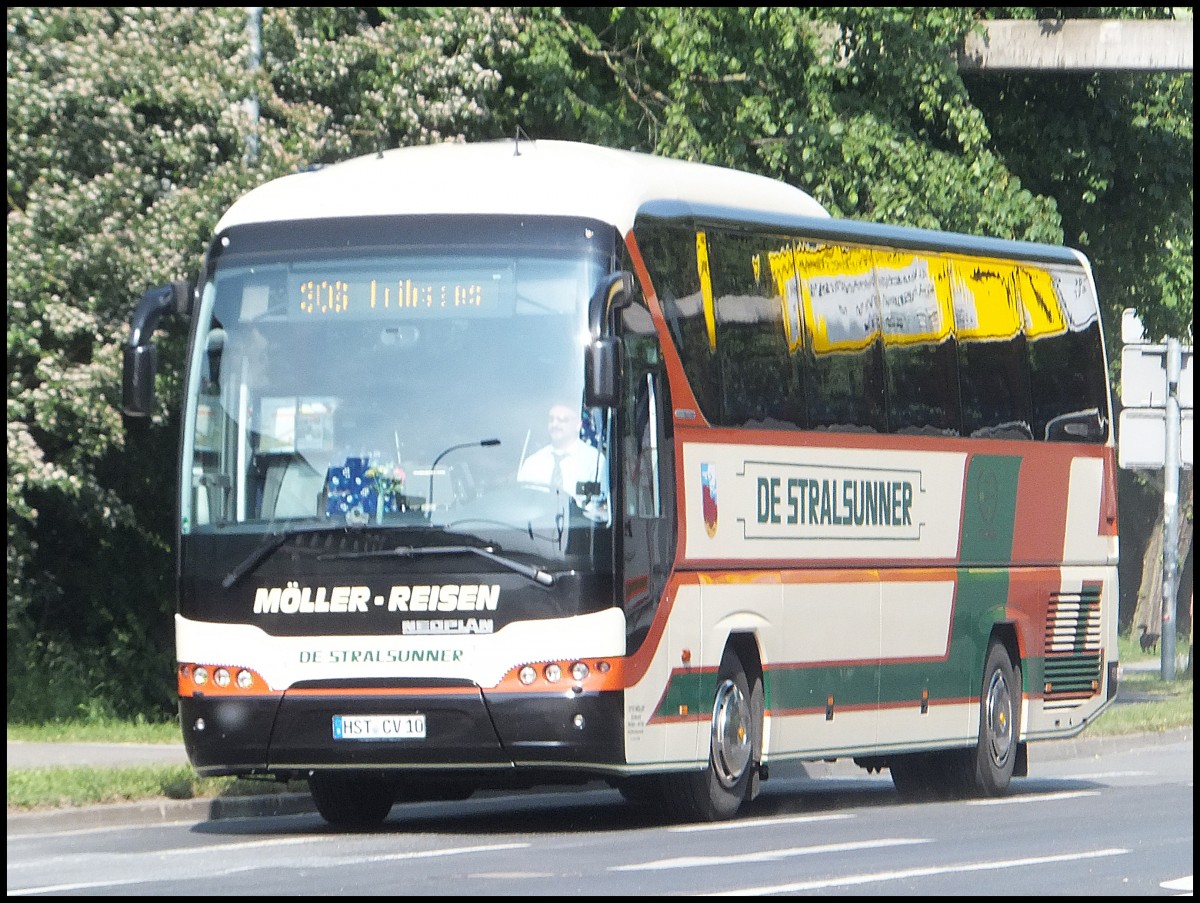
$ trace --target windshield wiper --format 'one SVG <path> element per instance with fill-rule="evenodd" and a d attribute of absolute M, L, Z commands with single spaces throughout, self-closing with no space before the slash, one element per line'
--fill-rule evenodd
<path fill-rule="evenodd" d="M 322 527 L 317 529 L 288 529 L 271 535 L 226 575 L 222 582 L 222 587 L 228 590 L 237 584 L 289 541 L 306 535 L 328 532 L 332 529 L 341 530 L 341 526 L 337 528 Z"/>
<path fill-rule="evenodd" d="M 441 555 L 474 554 L 507 568 L 544 586 L 552 586 L 556 581 L 555 576 L 547 571 L 525 564 L 495 553 L 492 547 L 480 547 L 461 545 L 433 546 L 427 547 L 399 546 L 389 549 L 359 552 L 337 552 L 318 555 L 318 560 L 337 560 L 388 557 L 412 558 L 424 555 Z"/>

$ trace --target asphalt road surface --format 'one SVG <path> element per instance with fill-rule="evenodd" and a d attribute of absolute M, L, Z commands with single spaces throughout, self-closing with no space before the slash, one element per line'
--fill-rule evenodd
<path fill-rule="evenodd" d="M 214 819 L 183 804 L 171 804 L 124 825 L 115 815 L 127 807 L 88 807 L 107 811 L 105 823 L 53 822 L 53 816 L 26 815 L 8 820 L 8 895 L 306 895 L 313 894 L 510 895 L 592 894 L 887 895 L 1191 895 L 1193 758 L 1191 729 L 1167 734 L 1071 741 L 1031 746 L 1031 777 L 1014 781 L 1011 795 L 1002 799 L 902 804 L 886 775 L 869 775 L 846 763 L 775 767 L 762 795 L 738 820 L 711 825 L 669 824 L 652 810 L 634 807 L 600 784 L 561 792 L 484 794 L 460 803 L 398 804 L 380 831 L 360 834 L 335 833 L 311 812 Z"/>

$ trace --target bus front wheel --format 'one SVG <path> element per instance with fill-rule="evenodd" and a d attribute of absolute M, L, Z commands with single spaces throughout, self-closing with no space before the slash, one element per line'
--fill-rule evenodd
<path fill-rule="evenodd" d="M 731 648 L 725 652 L 718 673 L 709 732 L 709 761 L 705 770 L 675 776 L 665 785 L 675 813 L 688 820 L 715 821 L 733 817 L 749 794 L 754 770 L 758 767 L 761 724 L 755 714 L 761 710 L 762 681 L 755 679 L 753 689 L 737 653 Z"/>

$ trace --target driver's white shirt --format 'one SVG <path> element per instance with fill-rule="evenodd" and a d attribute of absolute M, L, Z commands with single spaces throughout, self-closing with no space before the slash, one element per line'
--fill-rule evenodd
<path fill-rule="evenodd" d="M 603 487 L 605 468 L 605 458 L 596 448 L 577 438 L 568 448 L 560 452 L 548 445 L 533 453 L 522 462 L 518 474 L 518 481 L 550 486 L 556 455 L 560 455 L 559 462 L 563 488 L 572 494 L 582 504 L 584 499 L 576 493 L 577 483 L 599 481 Z"/>

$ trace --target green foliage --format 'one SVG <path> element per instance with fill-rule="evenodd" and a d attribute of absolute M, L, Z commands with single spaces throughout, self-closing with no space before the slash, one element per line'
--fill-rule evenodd
<path fill-rule="evenodd" d="M 158 416 L 136 430 L 124 425 L 118 410 L 123 342 L 133 304 L 146 287 L 193 273 L 222 209 L 255 184 L 302 167 L 394 144 L 462 137 L 466 127 L 484 119 L 499 76 L 482 62 L 503 55 L 515 31 L 510 17 L 475 9 L 422 10 L 372 21 L 353 9 L 268 9 L 262 22 L 262 65 L 250 69 L 246 8 L 25 8 L 8 9 L 8 704 L 10 717 L 63 717 L 94 710 L 101 714 L 164 713 L 173 708 L 172 562 L 178 400 L 185 324 L 162 323 Z M 255 94 L 261 115 L 253 121 L 246 100 Z"/>
<path fill-rule="evenodd" d="M 515 135 L 588 141 L 728 165 L 780 178 L 807 190 L 838 216 L 1077 245 L 1094 260 L 1111 340 L 1121 308 L 1137 306 L 1152 333 L 1178 333 L 1192 318 L 1192 75 L 960 75 L 950 54 L 981 16 L 1167 16 L 1167 9 L 678 7 L 574 8 L 264 8 L 259 66 L 251 67 L 247 8 L 8 8 L 8 706 L 23 718 L 144 714 L 163 719 L 173 707 L 171 619 L 178 403 L 185 325 L 167 320 L 160 326 L 159 412 L 135 431 L 118 414 L 122 344 L 133 304 L 146 287 L 194 273 L 213 227 L 226 206 L 249 188 L 298 168 L 395 145 Z"/>
<path fill-rule="evenodd" d="M 508 84 L 513 119 L 537 137 L 569 138 L 635 148 L 760 172 L 805 188 L 836 215 L 1055 242 L 1062 235 L 1053 198 L 1034 196 L 991 150 L 985 114 L 973 104 L 948 52 L 972 27 L 973 11 L 966 8 L 645 8 L 535 9 L 520 38 L 526 53 L 514 61 Z"/>

